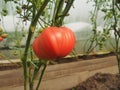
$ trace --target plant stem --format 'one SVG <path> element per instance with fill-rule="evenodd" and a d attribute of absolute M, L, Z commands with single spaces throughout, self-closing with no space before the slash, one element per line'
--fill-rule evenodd
<path fill-rule="evenodd" d="M 120 37 L 120 33 L 119 30 L 118 32 L 116 28 L 117 26 L 117 20 L 116 15 L 115 11 L 116 13 L 115 9 L 115 5 L 116 1 L 115 3 L 116 0 L 112 0 L 112 10 L 115 23 L 114 24 L 113 28 L 119 37 Z"/>
<path fill-rule="evenodd" d="M 32 70 L 31 72 L 31 67 L 29 67 L 29 82 L 31 82 L 31 77 L 32 75 L 31 74 Z M 33 90 L 32 86 L 33 87 L 31 84 L 32 83 L 29 83 L 29 90 Z"/>
<path fill-rule="evenodd" d="M 27 63 L 27 58 L 28 52 L 30 45 L 31 39 L 37 24 L 38 19 L 42 13 L 44 9 L 50 0 L 45 0 L 41 7 L 40 8 L 37 14 L 35 14 L 37 15 L 33 17 L 36 17 L 32 19 L 29 29 L 28 37 L 27 38 L 26 45 L 23 57 L 22 58 L 23 67 L 24 71 L 24 90 L 27 90 L 27 77 L 28 79 L 27 75 L 28 77 L 27 73 L 28 75 L 27 66 L 28 68 Z M 33 14 L 34 14 L 34 13 L 33 12 Z"/>
<path fill-rule="evenodd" d="M 65 1 L 63 0 L 56 0 L 56 2 L 53 16 L 52 21 L 52 25 L 59 26 L 60 26 L 64 23 L 63 22 L 64 19 L 66 15 L 67 17 L 68 12 L 70 9 L 74 1 L 75 0 L 71 0 L 67 1 L 67 3 L 64 9 L 65 10 L 61 10 L 63 9 L 63 5 Z M 60 15 L 59 16 L 59 14 L 60 14 Z"/>
<path fill-rule="evenodd" d="M 64 0 L 59 0 L 58 6 L 57 7 L 56 14 L 54 18 L 55 18 L 55 23 L 54 23 L 56 26 L 60 26 L 61 25 L 59 20 L 60 20 L 60 17 L 59 17 L 62 13 L 64 11 L 62 11 L 64 3 Z M 60 24 L 60 25 L 59 25 L 59 24 Z"/>
<path fill-rule="evenodd" d="M 60 22 L 59 22 L 61 26 L 63 23 L 63 19 L 64 21 L 65 16 L 67 16 L 68 12 L 73 4 L 74 0 L 69 0 L 69 2 L 68 0 L 65 8 L 63 12 L 63 16 L 60 18 Z"/>
<path fill-rule="evenodd" d="M 33 32 L 32 31 L 31 33 L 32 29 L 30 25 L 29 32 L 26 45 L 23 58 L 22 59 L 23 66 L 24 72 L 24 90 L 27 90 L 27 75 L 28 77 L 27 73 L 28 75 L 27 68 L 27 57 L 28 53 L 27 55 L 28 51 L 29 48 L 30 44 L 30 43 L 32 36 Z M 34 28 L 35 28 L 35 27 L 34 26 Z"/>
<path fill-rule="evenodd" d="M 59 7 L 58 6 L 60 2 L 60 0 L 56 0 L 55 2 L 55 6 L 53 15 L 52 20 L 52 25 L 53 27 L 55 24 L 55 27 L 57 22 L 56 21 L 57 11 Z M 61 1 L 62 1 L 63 0 L 61 0 Z"/>
<path fill-rule="evenodd" d="M 60 13 L 61 15 L 64 3 L 64 0 L 60 0 L 58 6 L 58 8 L 56 12 L 56 16 L 55 19 L 57 19 Z"/>
<path fill-rule="evenodd" d="M 116 15 L 115 11 L 116 13 L 115 8 L 115 6 L 116 0 L 112 0 L 112 9 L 114 20 L 114 25 L 113 26 L 115 38 L 116 43 L 116 47 L 115 50 L 116 48 L 115 53 L 117 58 L 118 64 L 119 74 L 120 72 L 120 63 L 119 50 L 119 40 L 120 36 L 119 31 L 117 31 L 116 27 L 117 29 L 117 23 L 118 23 Z"/>
<path fill-rule="evenodd" d="M 40 85 L 41 82 L 45 71 L 47 66 L 47 62 L 46 61 L 44 65 L 43 63 L 43 68 L 41 73 L 40 76 L 36 89 L 37 90 L 39 89 Z"/>
<path fill-rule="evenodd" d="M 30 65 L 35 63 L 32 62 L 33 60 L 33 55 L 32 48 L 29 49 L 31 49 L 30 53 L 31 53 L 30 57 L 31 55 L 31 63 L 30 61 L 29 64 L 28 68 L 29 70 L 29 90 L 33 90 L 33 85 L 31 84 L 32 80 L 32 65 Z"/>
<path fill-rule="evenodd" d="M 38 11 L 38 13 L 37 13 L 35 18 L 34 19 L 34 23 L 36 24 L 41 14 L 42 14 L 44 9 L 47 5 L 50 0 L 45 0 L 41 7 Z"/>
<path fill-rule="evenodd" d="M 39 71 L 43 63 L 39 60 L 38 64 L 37 62 L 37 67 L 35 67 L 32 79 L 30 83 L 31 89 L 32 90 L 33 90 L 34 82 L 37 77 Z"/>
<path fill-rule="evenodd" d="M 94 48 L 97 46 L 97 43 L 93 46 L 94 43 L 95 42 L 97 36 L 96 35 L 97 35 L 97 30 L 96 29 L 97 29 L 97 17 L 98 17 L 99 5 L 98 5 L 98 1 L 95 1 L 95 8 L 90 21 L 91 20 L 93 25 L 93 33 L 94 34 L 90 43 L 90 45 L 89 45 L 87 52 L 86 52 L 87 54 L 90 53 L 91 51 L 94 50 Z M 92 46 L 93 46 L 93 47 Z"/>

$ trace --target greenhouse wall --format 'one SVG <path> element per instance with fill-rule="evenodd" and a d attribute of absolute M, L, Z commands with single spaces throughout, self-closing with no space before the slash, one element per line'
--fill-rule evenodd
<path fill-rule="evenodd" d="M 88 44 L 91 42 L 89 41 L 88 41 L 93 34 L 92 27 L 90 20 L 90 12 L 93 8 L 93 3 L 91 2 L 86 2 L 89 0 L 75 0 L 74 4 L 71 9 L 69 13 L 69 17 L 68 15 L 65 19 L 64 25 L 67 26 L 72 29 L 75 34 L 76 38 L 76 41 L 75 50 L 77 54 L 82 54 L 86 52 L 88 48 L 86 45 L 86 43 Z M 5 3 L 3 0 L 1 1 L 0 2 L 0 11 L 2 11 L 2 8 L 7 8 L 8 10 L 9 11 L 7 16 L 0 16 L 1 21 L 0 23 L 1 29 L 2 27 L 5 33 L 6 31 L 9 35 L 7 39 L 2 42 L 1 42 L 0 46 L 2 47 L 7 46 L 16 46 L 14 45 L 18 44 L 19 40 L 21 40 L 20 43 L 20 44 L 24 46 L 26 41 L 26 36 L 25 34 L 24 39 L 21 34 L 22 33 L 26 34 L 29 26 L 30 24 L 30 22 L 26 22 L 26 24 L 24 24 L 22 20 L 14 13 L 15 10 L 14 5 L 13 3 L 9 3 L 5 5 Z M 105 43 L 105 45 L 102 50 L 99 50 L 99 47 L 97 47 L 92 51 L 98 52 L 96 51 L 110 52 L 115 49 L 113 48 L 115 44 L 114 43 L 114 32 L 111 32 L 111 36 Z M 99 18 L 97 19 L 98 29 L 98 30 L 102 32 L 103 30 L 102 26 L 103 18 L 103 13 L 101 12 L 99 12 Z"/>

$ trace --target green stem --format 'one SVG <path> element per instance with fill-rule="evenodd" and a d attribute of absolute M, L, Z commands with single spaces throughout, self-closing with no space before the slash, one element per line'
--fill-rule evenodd
<path fill-rule="evenodd" d="M 97 20 L 98 12 L 99 8 L 98 1 L 95 2 L 95 7 L 94 11 L 92 15 L 92 19 L 91 19 L 93 26 L 93 32 L 94 34 L 89 46 L 87 52 L 86 51 L 87 54 L 91 52 L 97 45 L 97 44 L 93 47 L 92 47 L 95 41 L 97 36 L 96 37 L 97 31 L 96 33 L 97 25 Z"/>
<path fill-rule="evenodd" d="M 41 82 L 44 74 L 47 66 L 47 62 L 42 66 L 44 66 L 40 75 L 40 76 L 36 89 L 37 90 L 39 89 L 40 85 Z"/>
<path fill-rule="evenodd" d="M 60 25 L 61 26 L 65 17 L 66 15 L 67 17 L 68 12 L 73 4 L 74 0 L 70 0 L 68 1 L 67 2 L 67 3 L 63 12 L 63 15 L 60 19 L 60 23 L 59 21 Z"/>
<path fill-rule="evenodd" d="M 120 6 L 119 8 L 118 4 L 117 0 L 116 0 L 115 4 L 119 11 L 120 11 Z"/>
<path fill-rule="evenodd" d="M 37 67 L 35 67 L 32 79 L 30 84 L 31 88 L 31 90 L 33 90 L 34 82 L 37 77 L 39 71 L 43 63 L 40 61 L 37 63 Z"/>
<path fill-rule="evenodd" d="M 62 14 L 63 5 L 64 5 L 64 0 L 59 0 L 59 3 L 57 8 L 56 15 L 55 15 L 55 23 L 54 23 L 56 26 L 60 26 L 61 24 L 60 23 L 59 20 L 60 20 L 60 15 Z M 60 24 L 60 25 L 59 24 Z"/>
<path fill-rule="evenodd" d="M 56 16 L 55 19 L 57 19 L 59 14 L 63 13 L 62 12 L 63 7 L 64 3 L 64 0 L 60 0 L 58 6 L 58 8 L 56 12 Z"/>
<path fill-rule="evenodd" d="M 115 4 L 116 0 L 112 0 L 112 8 L 114 20 L 114 24 L 113 27 L 115 31 L 114 33 L 115 37 L 116 45 L 116 49 L 115 53 L 117 58 L 118 64 L 119 74 L 120 72 L 120 63 L 119 50 L 119 41 L 120 35 L 116 28 L 117 28 L 117 22 L 118 24 L 116 15 L 115 10 Z"/>
<path fill-rule="evenodd" d="M 56 0 L 55 5 L 54 11 L 52 19 L 52 26 L 54 26 L 55 25 L 56 27 L 56 21 L 55 17 L 56 19 L 58 7 L 60 0 Z"/>
<path fill-rule="evenodd" d="M 115 1 L 117 0 L 112 0 L 112 9 L 114 20 L 115 22 L 113 27 L 118 36 L 120 37 L 120 32 L 116 29 L 117 25 L 117 20 L 115 7 Z"/>
<path fill-rule="evenodd" d="M 32 62 L 33 60 L 33 55 L 32 48 L 29 49 L 31 49 L 30 53 L 31 52 L 31 62 L 29 62 L 29 90 L 33 90 L 33 85 L 31 84 L 32 80 L 32 70 L 31 66 L 33 65 L 31 65 L 32 63 L 35 64 Z"/>
<path fill-rule="evenodd" d="M 31 67 L 29 67 L 29 90 L 33 90 L 33 88 L 31 87 L 33 87 L 30 82 L 31 82 L 31 77 L 32 75 L 31 74 L 32 70 L 31 72 Z"/>
<path fill-rule="evenodd" d="M 47 5 L 50 0 L 45 0 L 41 7 L 38 11 L 38 13 L 37 13 L 35 18 L 34 19 L 34 23 L 36 24 L 40 15 L 42 14 L 44 9 Z"/>
<path fill-rule="evenodd" d="M 28 77 L 27 73 L 28 75 L 27 69 L 28 65 L 27 67 L 27 57 L 28 53 L 27 55 L 30 45 L 30 43 L 33 33 L 32 31 L 35 29 L 35 26 L 32 27 L 32 24 L 29 29 L 29 32 L 26 45 L 23 58 L 22 59 L 23 66 L 24 70 L 24 90 L 27 90 L 27 75 Z"/>
<path fill-rule="evenodd" d="M 24 53 L 22 60 L 24 72 L 24 90 L 27 90 L 27 75 L 28 77 L 27 72 L 28 74 L 27 67 L 28 67 L 27 64 L 27 58 L 28 52 L 30 45 L 31 39 L 37 24 L 38 19 L 42 13 L 44 9 L 50 0 L 45 0 L 41 7 L 40 8 L 37 14 L 35 14 L 37 15 L 33 17 L 36 17 L 32 19 L 29 29 L 28 37 L 27 38 L 26 45 Z M 33 14 L 34 14 L 34 13 L 33 12 Z"/>
<path fill-rule="evenodd" d="M 68 12 L 70 9 L 74 1 L 75 0 L 71 0 L 67 1 L 67 3 L 64 9 L 65 10 L 61 10 L 63 9 L 64 2 L 66 1 L 62 0 L 56 0 L 55 8 L 52 20 L 52 25 L 59 26 L 60 26 L 64 23 L 63 22 L 64 19 L 66 15 L 67 17 Z M 59 16 L 59 14 L 60 14 L 60 15 Z"/>

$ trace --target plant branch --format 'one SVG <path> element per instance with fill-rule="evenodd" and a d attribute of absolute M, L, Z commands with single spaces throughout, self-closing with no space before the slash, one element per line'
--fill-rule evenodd
<path fill-rule="evenodd" d="M 117 1 L 115 4 L 119 11 L 120 11 L 120 7 L 118 6 Z"/>
<path fill-rule="evenodd" d="M 44 74 L 47 66 L 47 62 L 44 62 L 42 71 L 40 75 L 40 76 L 36 89 L 37 90 L 39 89 L 40 85 L 41 82 Z"/>
<path fill-rule="evenodd" d="M 42 65 L 41 61 L 39 59 L 39 62 L 35 65 L 38 67 L 35 67 L 32 79 L 31 78 L 30 86 L 31 90 L 33 90 L 34 82 L 37 77 L 39 71 Z"/>
<path fill-rule="evenodd" d="M 33 26 L 35 23 L 35 26 L 37 22 L 39 17 L 43 12 L 44 9 L 47 5 L 50 0 L 45 0 L 40 9 L 39 9 L 37 14 L 36 15 L 36 16 L 33 21 L 34 21 L 34 22 Z"/>
<path fill-rule="evenodd" d="M 113 15 L 115 23 L 114 22 L 113 28 L 119 37 L 120 37 L 120 32 L 116 29 L 117 27 L 117 19 L 115 9 L 115 0 L 113 0 L 112 3 L 112 7 Z"/>
<path fill-rule="evenodd" d="M 119 50 L 119 40 L 120 36 L 119 31 L 117 31 L 116 27 L 117 29 L 117 22 L 118 24 L 116 15 L 115 10 L 115 0 L 112 0 L 112 8 L 114 20 L 115 21 L 113 27 L 113 28 L 115 32 L 114 32 L 116 44 L 116 49 L 115 53 L 118 61 L 118 66 L 119 72 L 120 74 L 120 63 Z"/>
<path fill-rule="evenodd" d="M 97 26 L 97 20 L 98 12 L 99 8 L 98 1 L 95 1 L 95 8 L 92 14 L 91 20 L 93 25 L 93 36 L 90 44 L 87 51 L 87 54 L 91 52 L 97 45 L 97 44 L 93 47 L 92 47 L 95 41 L 97 36 L 96 37 L 97 31 L 96 32 Z"/>
<path fill-rule="evenodd" d="M 73 4 L 74 0 L 71 0 L 67 1 L 67 3 L 64 9 L 65 10 L 61 10 L 63 9 L 64 0 L 60 0 L 58 1 L 56 0 L 56 4 L 53 17 L 52 21 L 52 25 L 59 26 L 60 26 L 64 23 L 63 22 L 64 19 L 66 15 L 67 17 L 68 12 Z M 60 14 L 62 15 L 59 15 Z"/>
<path fill-rule="evenodd" d="M 65 8 L 63 12 L 63 15 L 60 20 L 60 21 L 61 26 L 65 17 L 66 15 L 67 17 L 68 12 L 73 4 L 74 0 L 69 0 L 69 2 L 68 0 Z"/>
<path fill-rule="evenodd" d="M 57 25 L 56 22 L 57 11 L 59 7 L 58 8 L 60 1 L 64 1 L 62 0 L 56 0 L 55 5 L 54 11 L 52 19 L 52 25 L 54 26 L 55 25 L 56 26 Z"/>
<path fill-rule="evenodd" d="M 43 4 L 40 8 L 37 14 L 35 14 L 37 15 L 32 17 L 34 17 L 31 22 L 29 29 L 28 37 L 27 38 L 26 45 L 23 57 L 22 56 L 22 60 L 24 71 L 24 90 L 27 90 L 27 80 L 28 76 L 27 73 L 28 75 L 27 66 L 27 58 L 28 52 L 30 45 L 31 39 L 37 24 L 38 19 L 42 13 L 47 4 L 48 4 L 49 0 L 45 0 Z M 33 14 L 34 16 L 34 11 Z"/>

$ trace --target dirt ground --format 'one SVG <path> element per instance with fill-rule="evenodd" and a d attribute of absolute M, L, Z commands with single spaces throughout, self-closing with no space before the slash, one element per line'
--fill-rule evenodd
<path fill-rule="evenodd" d="M 70 89 L 67 90 L 120 90 L 120 74 L 112 75 L 114 74 L 108 74 L 98 73 L 93 76 L 89 78 L 85 81 L 74 87 Z"/>
<path fill-rule="evenodd" d="M 120 74 L 113 75 L 113 74 L 98 73 L 93 76 L 89 78 L 85 81 L 76 86 L 72 88 L 66 90 L 120 90 Z M 71 61 L 72 62 L 77 61 L 78 58 L 80 59 L 78 60 L 87 60 L 95 58 L 100 58 L 108 56 L 111 56 L 115 54 L 112 53 L 110 53 L 105 55 L 101 55 L 85 56 L 79 56 L 79 57 L 72 59 L 74 58 L 70 59 L 72 58 L 67 58 L 60 60 L 56 60 L 58 61 L 54 63 L 50 63 L 52 64 L 67 63 Z M 2 55 L 0 53 L 0 60 L 3 60 L 8 58 L 8 57 L 11 58 L 11 57 L 14 58 L 18 58 L 19 56 L 12 54 L 16 51 L 7 50 L 4 50 L 4 52 L 2 52 Z M 8 69 L 6 70 L 10 69 L 17 68 L 21 67 L 21 65 L 13 65 L 15 66 L 10 67 L 12 66 L 8 67 L 0 67 L 0 70 L 4 70 Z M 1 56 L 3 55 L 4 53 L 7 57 L 7 58 Z M 9 51 L 11 52 L 8 52 Z"/>

